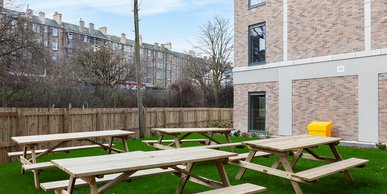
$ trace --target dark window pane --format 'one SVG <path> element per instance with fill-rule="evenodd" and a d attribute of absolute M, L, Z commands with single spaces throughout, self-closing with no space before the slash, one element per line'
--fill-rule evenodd
<path fill-rule="evenodd" d="M 261 24 L 262 25 L 257 25 L 249 27 L 249 56 L 249 62 L 252 63 L 264 63 L 265 61 L 265 49 L 266 29 L 264 23 L 263 25 Z"/>
<path fill-rule="evenodd" d="M 249 125 L 249 130 L 265 130 L 266 126 L 265 127 L 266 113 L 266 96 L 265 92 L 260 92 L 258 93 L 250 93 L 249 96 L 249 108 L 250 106 L 249 114 L 250 114 L 249 119 L 250 127 Z"/>

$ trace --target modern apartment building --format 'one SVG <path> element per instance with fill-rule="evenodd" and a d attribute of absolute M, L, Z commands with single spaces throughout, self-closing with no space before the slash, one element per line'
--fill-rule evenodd
<path fill-rule="evenodd" d="M 279 135 L 295 135 L 307 133 L 307 125 L 313 121 L 333 121 L 333 136 L 341 137 L 348 141 L 369 142 L 387 142 L 387 0 L 342 0 L 328 1 L 306 0 L 234 0 L 235 10 L 235 67 L 233 72 L 234 78 L 234 127 L 242 131 L 257 130 L 269 130 Z"/>
<path fill-rule="evenodd" d="M 78 24 L 73 24 L 62 21 L 62 13 L 55 12 L 52 19 L 46 18 L 45 13 L 41 12 L 35 16 L 32 9 L 27 9 L 26 13 L 21 13 L 32 21 L 32 29 L 35 33 L 35 43 L 44 45 L 48 51 L 53 60 L 59 62 L 69 60 L 74 53 L 83 48 L 92 48 L 101 45 L 109 44 L 113 50 L 124 52 L 125 56 L 128 61 L 134 61 L 135 52 L 133 40 L 129 40 L 123 32 L 120 36 L 109 35 L 107 27 L 103 27 L 96 29 L 93 23 L 89 23 L 86 28 L 85 23 L 81 18 Z M 150 44 L 141 42 L 141 47 L 140 51 L 143 77 L 143 83 L 148 87 L 165 88 L 178 79 L 181 72 L 181 68 L 185 54 L 172 51 L 172 43 L 160 44 Z M 5 9 L 5 13 L 15 11 Z"/>

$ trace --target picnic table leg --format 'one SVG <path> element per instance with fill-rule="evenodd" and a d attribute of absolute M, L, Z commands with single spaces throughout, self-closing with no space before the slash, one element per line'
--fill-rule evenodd
<path fill-rule="evenodd" d="M 74 189 L 76 178 L 75 178 L 71 176 L 70 175 L 68 186 L 66 190 L 55 190 L 55 193 L 58 194 L 64 194 L 64 193 L 68 194 L 72 194 Z"/>
<path fill-rule="evenodd" d="M 294 167 L 299 159 L 302 155 L 303 151 L 303 149 L 297 149 L 296 153 L 295 153 L 293 158 L 290 164 L 292 168 Z"/>
<path fill-rule="evenodd" d="M 230 133 L 224 133 L 226 139 L 228 143 L 232 143 L 230 136 Z M 236 152 L 236 148 L 237 147 L 233 146 L 231 147 L 231 151 L 235 153 Z"/>
<path fill-rule="evenodd" d="M 181 174 L 181 179 L 178 187 L 176 191 L 176 194 L 181 194 L 185 186 L 185 185 L 189 179 L 190 177 L 189 175 L 185 174 Z M 185 171 L 190 172 L 192 171 L 193 163 L 188 163 L 186 166 Z"/>
<path fill-rule="evenodd" d="M 164 136 L 165 135 L 161 134 L 160 135 L 158 139 L 158 144 L 161 144 Z"/>
<path fill-rule="evenodd" d="M 129 152 L 128 145 L 128 141 L 127 143 L 128 139 L 127 137 L 121 137 L 122 142 L 124 147 L 124 150 L 125 152 Z"/>
<path fill-rule="evenodd" d="M 217 161 L 215 162 L 218 170 L 218 172 L 220 176 L 224 187 L 228 187 L 230 186 L 230 182 L 228 178 L 227 174 L 224 167 L 224 163 L 227 161 L 223 160 L 221 161 Z"/>
<path fill-rule="evenodd" d="M 244 174 L 246 170 L 246 168 L 240 167 L 240 168 L 236 176 L 236 179 L 238 180 L 242 179 L 241 178 Z M 249 153 L 249 154 L 245 160 L 245 162 L 250 162 L 253 158 L 257 151 L 255 150 L 251 150 Z"/>
<path fill-rule="evenodd" d="M 176 147 L 176 148 L 180 148 L 181 147 L 180 143 L 180 139 L 177 134 L 176 136 L 175 134 L 174 139 L 174 140 Z"/>
<path fill-rule="evenodd" d="M 98 194 L 99 192 L 98 193 L 98 188 L 96 183 L 95 176 L 88 176 L 90 177 L 85 177 L 81 179 L 83 180 L 88 183 L 88 184 L 90 188 L 90 194 Z"/>
<path fill-rule="evenodd" d="M 28 150 L 27 146 L 24 146 L 23 149 L 23 158 L 26 159 L 27 155 L 27 150 Z M 21 174 L 24 174 L 25 172 L 25 171 L 21 166 Z"/>
<path fill-rule="evenodd" d="M 341 161 L 342 159 L 342 158 L 338 151 L 336 147 L 337 146 L 333 144 L 329 144 L 329 146 L 336 159 L 336 161 Z M 353 182 L 353 178 L 352 177 L 348 170 L 344 170 L 343 173 L 345 177 L 349 180 Z"/>
<path fill-rule="evenodd" d="M 111 154 L 112 150 L 113 149 L 111 149 L 114 141 L 114 137 L 111 137 L 109 143 L 108 150 L 108 154 Z"/>
<path fill-rule="evenodd" d="M 39 185 L 40 183 L 39 178 L 40 170 L 33 170 L 34 180 L 35 188 L 38 189 L 39 189 Z M 30 147 L 31 153 L 31 159 L 32 163 L 34 163 L 35 165 L 36 161 L 36 156 L 35 147 L 36 147 L 35 145 L 31 145 Z"/>
<path fill-rule="evenodd" d="M 292 167 L 291 166 L 286 156 L 279 156 L 279 157 L 284 168 L 287 172 L 289 172 L 293 173 Z M 295 189 L 296 194 L 303 194 L 303 192 L 300 187 L 298 183 L 295 181 L 291 180 L 291 184 L 292 184 L 294 191 Z"/>

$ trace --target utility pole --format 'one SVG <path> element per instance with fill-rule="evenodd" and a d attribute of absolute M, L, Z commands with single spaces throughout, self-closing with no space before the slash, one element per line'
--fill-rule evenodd
<path fill-rule="evenodd" d="M 140 55 L 139 28 L 139 17 L 138 0 L 134 0 L 134 16 L 135 36 L 135 59 L 136 69 L 137 89 L 137 95 L 138 115 L 139 121 L 140 137 L 143 138 L 145 134 L 145 122 L 143 105 L 142 100 L 142 74 L 140 60 Z"/>

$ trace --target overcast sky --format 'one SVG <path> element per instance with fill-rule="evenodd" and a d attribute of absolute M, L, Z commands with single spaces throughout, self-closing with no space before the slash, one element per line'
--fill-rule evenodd
<path fill-rule="evenodd" d="M 216 15 L 224 16 L 233 22 L 233 0 L 139 0 L 140 4 L 140 32 L 143 37 L 143 41 L 152 44 L 155 42 L 161 43 L 172 42 L 174 52 L 175 51 L 183 52 L 192 49 L 192 45 L 188 42 L 196 43 L 197 39 L 197 35 L 199 31 L 199 26 L 205 23 Z M 134 39 L 133 14 L 133 0 L 13 0 L 24 9 L 28 6 L 36 14 L 41 11 L 46 13 L 46 17 L 51 18 L 54 12 L 57 11 L 63 14 L 63 21 L 70 23 L 79 24 L 80 17 L 85 22 L 85 27 L 90 23 L 94 23 L 96 28 L 107 26 L 109 34 L 119 36 L 122 32 L 126 33 L 128 38 Z"/>

